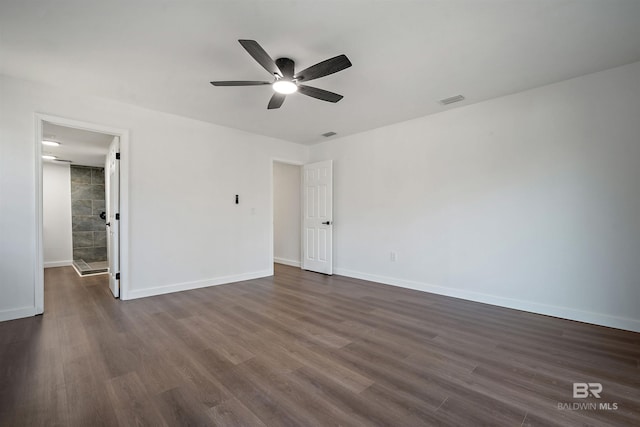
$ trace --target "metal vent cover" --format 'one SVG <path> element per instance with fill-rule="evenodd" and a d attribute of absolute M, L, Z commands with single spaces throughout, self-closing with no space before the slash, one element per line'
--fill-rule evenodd
<path fill-rule="evenodd" d="M 466 98 L 465 97 L 461 95 L 457 95 L 452 97 L 451 97 L 440 100 L 439 103 L 443 105 L 447 105 L 458 102 L 462 101 Z"/>

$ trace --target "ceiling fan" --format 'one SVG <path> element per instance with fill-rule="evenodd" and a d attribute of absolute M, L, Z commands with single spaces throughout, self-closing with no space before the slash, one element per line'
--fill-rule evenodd
<path fill-rule="evenodd" d="M 274 77 L 274 81 L 212 81 L 211 84 L 215 86 L 247 86 L 272 85 L 275 92 L 268 104 L 268 109 L 276 109 L 281 107 L 287 95 L 296 92 L 321 100 L 335 103 L 341 100 L 343 96 L 329 91 L 301 84 L 301 82 L 305 82 L 329 75 L 345 69 L 352 65 L 348 58 L 343 54 L 323 61 L 296 73 L 294 70 L 295 62 L 288 58 L 279 58 L 274 61 L 255 40 L 238 40 L 248 53 L 264 68 Z"/>

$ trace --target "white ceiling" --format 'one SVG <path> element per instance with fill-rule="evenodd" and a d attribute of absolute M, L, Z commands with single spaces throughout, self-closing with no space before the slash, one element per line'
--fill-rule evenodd
<path fill-rule="evenodd" d="M 42 148 L 43 154 L 48 154 L 56 156 L 58 160 L 69 161 L 73 164 L 100 167 L 104 167 L 109 147 L 114 137 L 111 135 L 66 127 L 44 122 L 43 127 L 43 135 L 45 140 L 51 140 L 62 144 L 56 147 L 43 145 Z"/>
<path fill-rule="evenodd" d="M 150 108 L 305 144 L 324 141 L 320 134 L 331 130 L 342 136 L 472 103 L 640 60 L 640 0 L 430 0 L 415 1 L 313 0 L 281 1 L 249 0 L 221 1 L 167 0 L 96 1 L 80 0 L 1 0 L 0 5 L 0 72 Z M 249 56 L 236 40 L 242 38 L 257 40 L 272 57 L 288 56 L 296 61 L 298 70 L 344 52 L 354 64 L 351 68 L 309 84 L 346 96 L 336 105 L 297 94 L 289 96 L 280 110 L 265 109 L 273 90 L 269 87 L 211 87 L 210 80 L 269 80 L 269 75 Z M 437 100 L 462 93 L 468 100 L 448 107 L 439 106 Z"/>

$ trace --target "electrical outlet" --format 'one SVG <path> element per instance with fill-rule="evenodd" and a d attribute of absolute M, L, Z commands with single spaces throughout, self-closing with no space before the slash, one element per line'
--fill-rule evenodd
<path fill-rule="evenodd" d="M 390 261 L 394 262 L 397 261 L 397 253 L 392 251 L 391 253 L 390 251 Z"/>

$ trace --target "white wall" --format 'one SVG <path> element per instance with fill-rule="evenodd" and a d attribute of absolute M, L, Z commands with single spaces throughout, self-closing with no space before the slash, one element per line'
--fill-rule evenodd
<path fill-rule="evenodd" d="M 274 162 L 273 171 L 274 225 L 274 262 L 300 267 L 301 259 L 300 249 L 301 233 L 301 167 L 289 164 Z"/>
<path fill-rule="evenodd" d="M 310 161 L 334 159 L 334 263 L 335 273 L 568 318 L 640 331 L 640 76 L 640 63 L 633 64 L 328 142 L 312 147 Z M 390 251 L 397 251 L 397 262 L 390 261 Z"/>
<path fill-rule="evenodd" d="M 71 209 L 70 170 L 69 164 L 60 164 L 43 162 L 43 255 L 45 268 L 63 266 L 72 264 L 72 232 Z"/>
<path fill-rule="evenodd" d="M 131 298 L 268 275 L 273 269 L 271 231 L 272 218 L 271 191 L 272 156 L 304 163 L 308 150 L 304 146 L 99 98 L 84 96 L 4 76 L 0 80 L 0 281 L 0 320 L 34 314 L 36 193 L 35 170 L 35 112 L 130 130 L 130 197 L 129 294 Z M 234 194 L 240 194 L 240 205 L 234 205 Z"/>
<path fill-rule="evenodd" d="M 7 77 L 0 78 L 0 320 L 34 314 L 35 220 L 35 111 L 130 130 L 130 295 L 136 297 L 270 274 L 272 258 L 270 189 L 272 156 L 299 162 L 335 159 L 334 252 L 337 273 L 528 310 L 640 331 L 640 262 L 640 119 L 640 62 L 625 66 L 313 146 L 309 160 L 307 147 L 98 98 L 83 96 Z M 399 253 L 396 263 L 389 260 L 390 250 Z M 233 194 L 240 194 L 241 205 L 233 204 Z"/>

